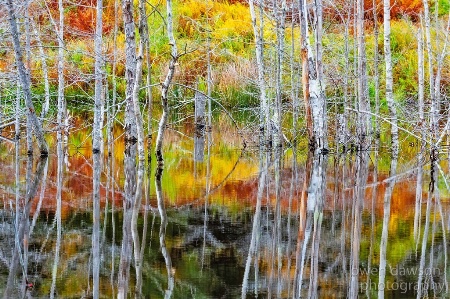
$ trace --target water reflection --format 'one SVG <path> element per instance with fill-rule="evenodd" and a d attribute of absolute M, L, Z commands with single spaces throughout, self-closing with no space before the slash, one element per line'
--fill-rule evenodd
<path fill-rule="evenodd" d="M 378 152 L 357 152 L 350 155 L 324 155 L 320 153 L 304 153 L 300 150 L 259 149 L 252 152 L 218 151 L 207 134 L 203 161 L 194 161 L 192 155 L 177 154 L 167 159 L 164 170 L 136 161 L 135 147 L 131 144 L 122 160 L 106 155 L 102 164 L 98 188 L 99 206 L 91 205 L 94 187 L 91 180 L 98 163 L 89 164 L 89 154 L 66 156 L 62 145 L 57 144 L 56 153 L 43 160 L 22 157 L 19 152 L 2 156 L 2 167 L 15 175 L 1 175 L 1 195 L 3 199 L 0 221 L 0 258 L 7 270 L 0 271 L 0 288 L 5 298 L 42 297 L 62 298 L 92 296 L 98 288 L 98 297 L 117 298 L 190 298 L 297 298 L 360 297 L 375 298 L 444 296 L 448 289 L 448 258 L 447 237 L 449 204 L 448 197 L 449 188 L 446 163 L 440 162 L 437 155 L 423 154 L 413 161 Z M 99 238 L 99 250 L 95 250 L 94 236 Z"/>
<path fill-rule="evenodd" d="M 39 160 L 33 177 L 32 171 L 33 167 L 33 155 L 27 155 L 26 172 L 26 181 L 25 194 L 21 195 L 20 188 L 20 171 L 19 167 L 20 161 L 20 157 L 16 149 L 15 161 L 15 165 L 16 172 L 15 177 L 16 183 L 15 194 L 16 198 L 15 205 L 14 238 L 14 244 L 12 250 L 12 256 L 9 263 L 2 253 L 2 258 L 5 264 L 8 265 L 8 275 L 6 280 L 6 286 L 4 290 L 4 298 L 14 298 L 12 297 L 22 298 L 26 297 L 29 289 L 33 286 L 28 276 L 29 268 L 29 256 L 30 258 L 29 246 L 32 230 L 30 227 L 30 220 L 31 206 L 39 186 L 44 175 L 44 171 L 47 165 L 47 158 L 42 156 Z M 22 277 L 17 278 L 18 274 Z"/>

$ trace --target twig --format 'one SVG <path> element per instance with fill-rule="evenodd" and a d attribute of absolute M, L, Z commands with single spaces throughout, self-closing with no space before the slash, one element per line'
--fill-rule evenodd
<path fill-rule="evenodd" d="M 410 131 L 395 124 L 389 120 L 385 118 L 371 112 L 367 111 L 357 110 L 349 107 L 345 107 L 345 109 L 351 111 L 359 113 L 365 113 L 376 117 L 392 125 L 394 125 L 398 127 L 398 129 L 399 129 L 424 142 L 431 146 L 435 146 L 434 144 L 427 140 L 418 136 Z"/>

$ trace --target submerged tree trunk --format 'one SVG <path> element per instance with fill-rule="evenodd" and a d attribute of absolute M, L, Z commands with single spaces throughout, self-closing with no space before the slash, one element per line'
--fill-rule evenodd
<path fill-rule="evenodd" d="M 32 103 L 31 84 L 30 75 L 24 64 L 23 60 L 23 56 L 22 49 L 20 43 L 20 38 L 17 24 L 15 11 L 13 1 L 11 0 L 6 1 L 7 6 L 9 23 L 11 28 L 11 32 L 15 54 L 15 58 L 19 75 L 19 78 L 22 86 L 26 104 L 27 108 L 27 115 L 34 130 L 34 133 L 37 139 L 40 152 L 42 156 L 48 155 L 48 148 L 46 140 L 45 141 L 43 130 L 40 122 L 36 115 L 33 102 Z"/>
<path fill-rule="evenodd" d="M 102 21 L 103 0 L 97 0 L 96 19 L 96 27 L 94 39 L 95 55 L 95 94 L 94 113 L 93 136 L 93 222 L 92 246 L 93 256 L 93 298 L 99 298 L 100 272 L 100 185 L 102 166 L 102 160 L 103 154 L 101 149 L 103 148 L 102 124 L 103 98 L 103 64 L 102 41 L 103 26 Z"/>
<path fill-rule="evenodd" d="M 166 21 L 167 25 L 167 32 L 169 40 L 169 44 L 171 47 L 171 59 L 169 63 L 169 70 L 163 83 L 162 84 L 161 99 L 162 103 L 163 111 L 158 127 L 158 133 L 156 141 L 156 147 L 155 149 L 157 162 L 161 165 L 163 164 L 163 157 L 162 152 L 163 140 L 167 122 L 169 110 L 168 95 L 169 88 L 175 72 L 175 68 L 177 61 L 179 57 L 177 47 L 174 36 L 173 29 L 172 2 L 172 0 L 166 0 L 167 17 Z"/>

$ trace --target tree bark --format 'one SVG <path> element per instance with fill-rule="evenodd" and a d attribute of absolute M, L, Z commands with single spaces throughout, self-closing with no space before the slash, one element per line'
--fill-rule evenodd
<path fill-rule="evenodd" d="M 393 94 L 393 86 L 392 63 L 392 59 L 390 37 L 391 33 L 390 22 L 390 9 L 391 5 L 389 0 L 383 0 L 384 16 L 384 44 L 385 60 L 386 94 L 386 99 L 389 111 L 391 122 L 391 142 L 393 155 L 397 156 L 398 154 L 399 147 L 397 119 L 397 114 Z"/>
<path fill-rule="evenodd" d="M 135 26 L 133 14 L 133 0 L 123 0 L 122 5 L 125 39 L 125 56 L 126 60 L 125 69 L 125 77 L 126 83 L 125 100 L 126 104 L 125 109 L 125 136 L 126 142 L 133 143 L 137 142 L 137 134 L 136 123 L 133 99 L 135 78 L 136 74 L 136 53 L 135 30 Z"/>
<path fill-rule="evenodd" d="M 358 60 L 358 67 L 357 71 L 358 77 L 358 110 L 363 111 L 370 111 L 370 105 L 368 93 L 368 84 L 366 60 L 366 55 L 364 31 L 364 0 L 357 0 L 357 38 Z M 359 141 L 358 142 L 361 149 L 369 147 L 370 141 L 370 116 L 366 113 L 358 113 L 358 120 L 357 128 Z"/>
<path fill-rule="evenodd" d="M 308 15 L 307 4 L 305 0 L 300 0 L 300 5 L 302 56 L 302 72 L 303 92 L 305 101 L 306 115 L 310 149 L 313 150 L 317 148 L 325 148 L 328 146 L 326 132 L 326 100 L 324 90 L 321 55 L 322 43 L 321 35 L 322 27 L 322 3 L 320 0 L 316 3 L 315 8 L 317 17 L 315 29 L 316 33 L 315 47 L 317 52 L 315 57 L 309 40 L 308 25 Z"/>
<path fill-rule="evenodd" d="M 167 25 L 167 32 L 171 49 L 171 59 L 169 63 L 169 70 L 162 85 L 161 96 L 162 105 L 163 109 L 162 115 L 158 127 L 158 131 L 155 150 L 157 163 L 161 165 L 163 164 L 163 157 L 162 152 L 163 140 L 166 127 L 169 110 L 168 95 L 169 88 L 175 72 L 175 68 L 177 61 L 179 57 L 177 47 L 174 36 L 173 31 L 173 22 L 172 1 L 168 0 L 166 2 L 167 17 L 166 21 Z"/>
<path fill-rule="evenodd" d="M 95 56 L 95 94 L 94 113 L 93 136 L 93 222 L 92 248 L 93 254 L 93 298 L 99 298 L 100 270 L 100 196 L 100 184 L 102 168 L 102 159 L 103 155 L 102 151 L 103 145 L 102 127 L 103 99 L 103 61 L 102 44 L 103 24 L 102 20 L 103 0 L 97 0 L 96 17 L 96 26 L 94 38 Z"/>
<path fill-rule="evenodd" d="M 31 125 L 33 126 L 34 132 L 37 139 L 38 144 L 41 156 L 48 156 L 48 148 L 46 140 L 45 141 L 43 130 L 40 122 L 36 115 L 34 107 L 32 100 L 30 75 L 24 64 L 22 51 L 20 43 L 20 37 L 17 24 L 14 6 L 12 0 L 6 0 L 7 7 L 8 13 L 8 19 L 10 24 L 13 43 L 14 47 L 15 57 L 19 74 L 19 78 L 23 89 L 25 100 L 27 108 L 27 116 L 29 117 Z"/>
<path fill-rule="evenodd" d="M 264 63 L 263 56 L 264 58 L 263 47 L 264 42 L 263 38 L 262 33 L 264 26 L 263 18 L 261 16 L 259 26 L 257 24 L 254 1 L 253 0 L 249 0 L 249 6 L 254 36 L 255 44 L 256 59 L 258 75 L 258 83 L 260 103 L 260 121 L 259 125 L 260 133 L 261 134 L 260 139 L 263 143 L 268 142 L 269 138 L 270 130 L 270 115 L 268 103 L 266 93 L 266 86 L 264 76 Z M 260 2 L 261 10 L 263 5 L 263 1 Z"/>

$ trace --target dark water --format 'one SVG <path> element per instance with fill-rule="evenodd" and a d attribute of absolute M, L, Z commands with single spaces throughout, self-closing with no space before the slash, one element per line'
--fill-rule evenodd
<path fill-rule="evenodd" d="M 94 266 L 100 269 L 99 289 L 101 298 L 304 298 L 383 297 L 390 298 L 445 297 L 448 292 L 448 229 L 450 224 L 446 160 L 434 165 L 425 154 L 419 165 L 415 150 L 405 147 L 394 165 L 389 153 L 367 152 L 349 153 L 345 155 L 309 155 L 303 150 L 286 150 L 280 153 L 260 151 L 256 148 L 243 150 L 216 141 L 200 162 L 194 162 L 193 146 L 174 140 L 167 149 L 164 169 L 160 181 L 156 175 L 155 165 L 146 164 L 140 202 L 126 198 L 125 183 L 129 175 L 124 168 L 123 146 L 117 145 L 111 158 L 105 155 L 101 176 L 100 247 L 99 265 L 95 265 L 92 247 L 93 223 L 91 149 L 71 145 L 59 160 L 62 175 L 58 183 L 58 156 L 56 150 L 46 159 L 30 158 L 22 154 L 16 157 L 14 146 L 2 145 L 0 183 L 0 290 L 5 298 L 90 298 L 94 288 L 92 276 Z M 433 170 L 439 180 L 430 185 Z M 420 167 L 424 172 L 417 185 L 417 178 Z"/>

